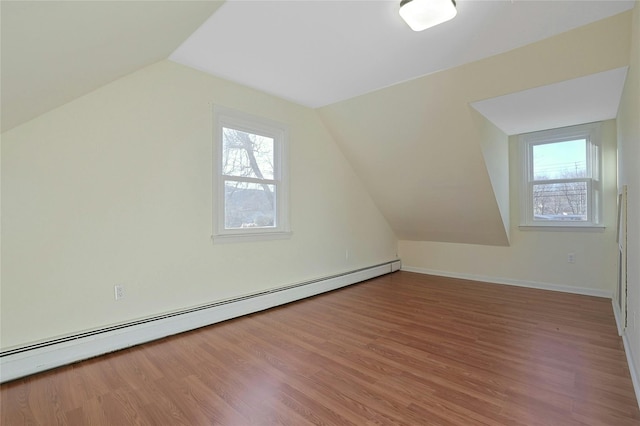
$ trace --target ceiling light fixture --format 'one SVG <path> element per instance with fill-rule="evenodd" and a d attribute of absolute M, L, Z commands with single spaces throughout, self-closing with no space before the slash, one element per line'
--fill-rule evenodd
<path fill-rule="evenodd" d="M 399 14 L 410 27 L 413 31 L 420 31 L 447 21 L 455 17 L 457 13 L 455 0 L 401 0 Z"/>

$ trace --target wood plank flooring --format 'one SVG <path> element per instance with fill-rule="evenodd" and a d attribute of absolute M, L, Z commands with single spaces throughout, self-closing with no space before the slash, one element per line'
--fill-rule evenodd
<path fill-rule="evenodd" d="M 11 382 L 1 386 L 1 425 L 275 425 L 562 425 L 640 425 L 640 416 L 622 344 L 617 333 L 610 300 L 599 298 L 398 272 L 334 292 Z"/>

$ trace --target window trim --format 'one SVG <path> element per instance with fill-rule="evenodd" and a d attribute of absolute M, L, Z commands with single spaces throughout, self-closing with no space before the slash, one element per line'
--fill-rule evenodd
<path fill-rule="evenodd" d="M 520 230 L 553 230 L 564 231 L 568 230 L 603 229 L 602 212 L 602 164 L 601 123 L 589 123 L 574 126 L 540 131 L 520 135 L 518 139 L 521 170 L 520 189 Z M 535 221 L 533 211 L 533 186 L 542 182 L 547 183 L 587 182 L 587 221 Z M 591 177 L 583 178 L 552 179 L 541 181 L 533 181 L 533 146 L 567 141 L 585 138 L 587 145 L 586 150 L 587 174 Z"/>
<path fill-rule="evenodd" d="M 292 234 L 290 229 L 289 214 L 288 150 L 289 134 L 288 126 L 275 121 L 218 105 L 214 105 L 213 112 L 214 119 L 213 168 L 213 238 L 214 243 L 223 242 L 256 241 L 282 239 L 290 238 Z M 239 228 L 229 229 L 225 228 L 225 208 L 224 185 L 227 180 L 269 184 L 275 186 L 276 190 L 275 222 L 277 226 L 270 228 Z M 274 174 L 273 179 L 264 179 L 223 175 L 222 158 L 223 152 L 223 131 L 224 127 L 268 137 L 274 139 Z"/>

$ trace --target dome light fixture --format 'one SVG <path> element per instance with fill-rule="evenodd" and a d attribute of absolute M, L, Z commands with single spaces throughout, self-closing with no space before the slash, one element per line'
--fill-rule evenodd
<path fill-rule="evenodd" d="M 399 14 L 413 31 L 421 31 L 452 19 L 456 16 L 457 12 L 455 0 L 401 0 Z"/>

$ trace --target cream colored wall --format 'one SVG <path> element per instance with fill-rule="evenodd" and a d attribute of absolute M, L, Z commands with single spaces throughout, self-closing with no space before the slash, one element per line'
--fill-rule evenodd
<path fill-rule="evenodd" d="M 508 137 L 505 133 L 479 113 L 470 108 L 470 113 L 478 131 L 480 144 L 484 161 L 491 182 L 491 186 L 498 206 L 507 237 L 509 239 L 510 219 L 510 210 L 509 205 L 510 201 L 509 190 L 509 148 Z"/>
<path fill-rule="evenodd" d="M 517 150 L 517 137 L 510 137 L 510 174 L 511 246 L 499 247 L 431 242 L 399 241 L 399 253 L 403 262 L 403 267 L 424 272 L 476 278 L 493 281 L 532 285 L 574 287 L 578 290 L 612 293 L 616 279 L 616 121 L 610 120 L 603 124 L 604 198 L 604 231 L 585 232 L 577 231 L 525 231 L 519 229 L 519 160 Z M 575 253 L 575 263 L 567 263 L 568 253 Z"/>
<path fill-rule="evenodd" d="M 628 313 L 628 323 L 629 327 L 626 332 L 636 370 L 635 375 L 640 379 L 640 2 L 636 2 L 633 13 L 631 59 L 618 116 L 619 186 L 627 185 L 628 195 L 627 215 L 628 223 L 627 247 Z"/>
<path fill-rule="evenodd" d="M 2 134 L 2 253 L 1 346 L 5 348 L 281 286 L 392 260 L 397 250 L 395 237 L 314 111 L 167 61 L 161 61 Z M 220 104 L 290 125 L 290 200 L 293 237 L 289 240 L 225 244 L 212 244 L 212 103 Z M 126 298 L 114 302 L 114 284 L 125 286 Z"/>

